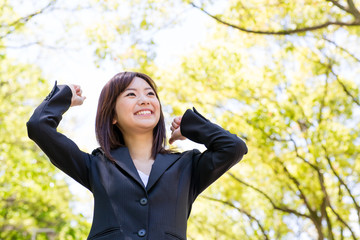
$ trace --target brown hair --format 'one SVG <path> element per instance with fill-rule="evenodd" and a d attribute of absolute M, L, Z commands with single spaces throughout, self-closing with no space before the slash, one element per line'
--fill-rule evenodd
<path fill-rule="evenodd" d="M 115 115 L 115 107 L 117 98 L 130 84 L 135 77 L 138 77 L 146 81 L 151 87 L 153 89 L 160 104 L 160 117 L 159 121 L 153 130 L 153 143 L 151 157 L 155 159 L 156 155 L 159 153 L 164 153 L 171 152 L 165 149 L 166 141 L 166 136 L 165 123 L 160 100 L 158 96 L 155 82 L 150 77 L 145 74 L 136 72 L 121 72 L 112 77 L 103 88 L 99 98 L 95 125 L 96 137 L 99 144 L 106 157 L 113 161 L 115 159 L 110 155 L 110 150 L 126 145 L 125 144 L 122 133 L 118 127 L 113 122 Z"/>

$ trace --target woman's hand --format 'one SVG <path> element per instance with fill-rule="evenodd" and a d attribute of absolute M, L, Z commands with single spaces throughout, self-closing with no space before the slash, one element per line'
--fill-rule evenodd
<path fill-rule="evenodd" d="M 170 128 L 172 132 L 169 141 L 170 145 L 171 144 L 177 140 L 185 140 L 186 138 L 181 133 L 180 129 L 180 125 L 182 117 L 183 116 L 175 117 L 172 123 L 172 126 Z"/>
<path fill-rule="evenodd" d="M 80 85 L 68 84 L 72 92 L 71 107 L 73 106 L 77 106 L 82 105 L 84 101 L 87 98 L 84 96 L 82 96 L 82 91 Z"/>

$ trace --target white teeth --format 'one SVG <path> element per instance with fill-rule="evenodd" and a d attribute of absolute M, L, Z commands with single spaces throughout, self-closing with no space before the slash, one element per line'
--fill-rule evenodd
<path fill-rule="evenodd" d="M 140 115 L 151 114 L 151 111 L 145 110 L 147 111 L 140 111 L 136 113 L 136 115 Z"/>

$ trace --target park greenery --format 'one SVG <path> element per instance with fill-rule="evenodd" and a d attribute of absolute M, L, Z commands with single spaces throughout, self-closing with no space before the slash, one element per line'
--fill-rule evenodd
<path fill-rule="evenodd" d="M 200 0 L 196 1 L 180 0 L 109 0 L 75 1 L 57 0 L 29 1 L 33 6 L 26 11 L 20 5 L 26 1 L 0 0 L 0 150 L 0 239 L 31 239 L 37 230 L 36 239 L 85 239 L 90 225 L 83 216 L 72 211 L 71 204 L 76 201 L 61 173 L 48 163 L 47 158 L 27 137 L 25 124 L 34 108 L 49 91 L 49 85 L 44 76 L 42 66 L 35 61 L 26 63 L 9 55 L 11 48 L 27 49 L 32 46 L 60 51 L 73 41 L 77 33 L 82 34 L 88 48 L 92 49 L 96 66 L 111 62 L 125 69 L 145 72 L 154 78 L 158 85 L 163 105 L 173 115 L 180 115 L 188 108 L 194 105 L 209 118 L 245 140 L 250 150 L 244 159 L 202 194 L 194 205 L 188 228 L 188 239 L 252 239 L 282 239 L 353 240 L 360 239 L 360 153 L 360 0 L 354 0 Z M 166 67 L 156 63 L 157 44 L 153 37 L 154 33 L 183 24 L 182 14 L 193 9 L 207 18 L 208 38 Z M 68 33 L 45 40 L 41 31 L 49 17 L 62 11 L 71 12 L 72 18 L 62 20 L 63 31 Z M 87 24 L 80 20 L 84 11 L 93 11 L 93 21 Z"/>

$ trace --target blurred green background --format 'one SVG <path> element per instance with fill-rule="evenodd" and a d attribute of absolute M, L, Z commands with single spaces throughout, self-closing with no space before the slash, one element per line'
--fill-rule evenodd
<path fill-rule="evenodd" d="M 28 139 L 25 124 L 34 109 L 50 91 L 54 79 L 82 84 L 88 103 L 71 112 L 60 129 L 77 142 L 83 150 L 90 152 L 96 145 L 91 131 L 99 88 L 116 72 L 126 70 L 140 71 L 150 75 L 158 85 L 167 121 L 173 116 L 181 114 L 188 108 L 194 106 L 207 117 L 245 140 L 250 150 L 243 160 L 203 193 L 194 204 L 188 227 L 188 239 L 201 240 L 222 239 L 304 239 L 331 240 L 360 239 L 360 96 L 360 0 L 200 0 L 196 1 L 178 0 L 0 0 L 0 239 L 85 239 L 90 229 L 91 221 L 91 196 L 85 201 L 90 210 L 77 210 L 84 203 L 72 188 L 75 183 L 50 164 L 47 158 L 34 143 Z"/>

